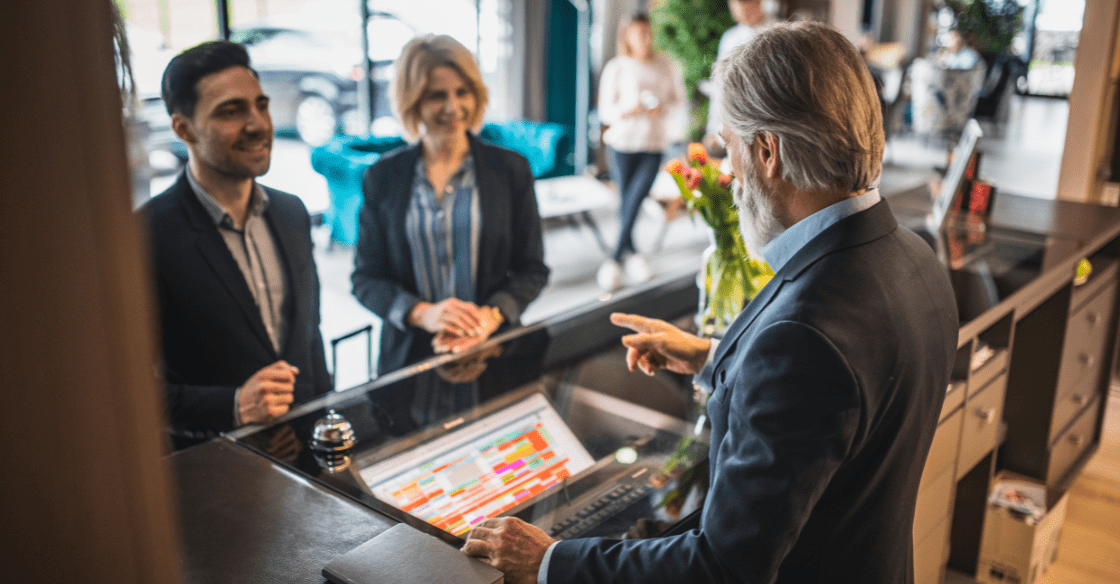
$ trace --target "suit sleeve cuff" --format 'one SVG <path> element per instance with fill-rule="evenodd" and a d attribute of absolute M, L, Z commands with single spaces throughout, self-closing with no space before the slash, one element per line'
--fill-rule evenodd
<path fill-rule="evenodd" d="M 714 388 L 714 378 L 715 368 L 714 357 L 719 343 L 719 339 L 712 339 L 711 344 L 705 364 L 701 371 L 694 375 L 693 379 L 693 383 L 698 385 L 710 394 Z"/>
<path fill-rule="evenodd" d="M 497 307 L 501 312 L 506 321 L 512 326 L 516 326 L 520 325 L 521 307 L 511 294 L 503 292 L 498 292 L 493 295 L 486 301 L 486 305 Z"/>
<path fill-rule="evenodd" d="M 387 315 L 387 319 L 391 325 L 402 331 L 406 331 L 410 328 L 407 322 L 408 313 L 421 301 L 418 297 L 405 293 L 401 293 L 393 302 Z"/>
<path fill-rule="evenodd" d="M 239 397 L 242 387 L 237 387 L 234 393 L 232 411 L 233 409 L 233 425 L 235 429 L 243 425 L 240 417 L 239 408 Z"/>
<path fill-rule="evenodd" d="M 556 541 L 551 544 L 547 550 L 542 560 L 539 570 L 537 580 L 537 584 L 547 584 L 547 579 L 548 569 L 552 554 L 559 541 Z"/>

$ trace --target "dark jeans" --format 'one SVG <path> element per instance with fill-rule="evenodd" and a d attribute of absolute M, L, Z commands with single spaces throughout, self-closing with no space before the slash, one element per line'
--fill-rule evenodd
<path fill-rule="evenodd" d="M 661 165 L 662 152 L 619 152 L 608 147 L 612 179 L 619 187 L 621 193 L 619 242 L 613 255 L 614 261 L 621 261 L 624 254 L 635 252 L 632 236 L 632 231 L 642 202 L 649 193 Z"/>

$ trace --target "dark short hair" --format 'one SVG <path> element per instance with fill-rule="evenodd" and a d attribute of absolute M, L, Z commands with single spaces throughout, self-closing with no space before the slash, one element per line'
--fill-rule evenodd
<path fill-rule="evenodd" d="M 250 67 L 250 60 L 245 47 L 237 43 L 222 40 L 206 42 L 185 50 L 170 60 L 163 74 L 161 86 L 161 94 L 169 115 L 179 113 L 192 118 L 198 101 L 197 83 L 205 76 L 238 66 L 248 68 L 254 75 L 259 77 L 256 71 Z"/>

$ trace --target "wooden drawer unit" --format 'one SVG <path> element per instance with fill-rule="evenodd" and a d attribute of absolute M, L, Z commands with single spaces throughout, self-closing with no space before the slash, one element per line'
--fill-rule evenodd
<path fill-rule="evenodd" d="M 915 584 L 941 584 L 948 557 L 948 539 L 951 520 L 947 517 L 942 521 L 923 539 L 915 542 L 914 555 Z"/>
<path fill-rule="evenodd" d="M 988 347 L 980 350 L 988 351 L 988 357 L 981 363 L 977 364 L 971 373 L 969 383 L 969 397 L 976 393 L 983 391 L 994 378 L 1004 373 L 1008 365 L 1010 352 L 1006 348 Z"/>
<path fill-rule="evenodd" d="M 946 473 L 951 474 L 957 459 L 961 436 L 963 410 L 958 408 L 952 415 L 941 422 L 936 431 L 923 471 L 919 492 L 926 490 L 931 482 Z"/>
<path fill-rule="evenodd" d="M 939 418 L 940 421 L 944 421 L 952 412 L 960 407 L 963 403 L 966 392 L 967 382 L 958 380 L 952 382 L 948 385 L 945 398 Z"/>
<path fill-rule="evenodd" d="M 1071 426 L 1052 443 L 1048 452 L 1049 459 L 1046 463 L 1046 472 L 1045 479 L 1047 484 L 1054 485 L 1062 481 L 1079 461 L 1084 453 L 1096 443 L 1099 418 L 1099 411 L 1101 400 L 1100 396 L 1095 396 L 1091 404 L 1079 414 Z"/>
<path fill-rule="evenodd" d="M 914 541 L 921 540 L 930 533 L 937 524 L 951 516 L 955 480 L 953 472 L 947 471 L 932 480 L 920 490 L 914 515 L 913 532 Z"/>
<path fill-rule="evenodd" d="M 975 394 L 971 394 L 965 404 L 963 412 L 963 424 L 959 459 L 956 474 L 958 479 L 965 475 L 978 462 L 994 449 L 998 441 L 1007 379 L 1006 375 L 999 375 L 990 383 Z"/>
<path fill-rule="evenodd" d="M 1048 438 L 1048 442 L 1052 442 L 1069 424 L 1080 411 L 1092 401 L 1095 396 L 1100 393 L 1096 383 L 1091 379 L 1085 379 L 1074 389 L 1058 395 L 1055 401 Z"/>
<path fill-rule="evenodd" d="M 1099 284 L 1089 291 L 1093 294 L 1085 298 L 1081 304 L 1072 306 L 1065 333 L 1065 345 L 1063 349 L 1057 384 L 1057 395 L 1068 395 L 1088 384 L 1095 393 L 1102 365 L 1106 359 L 1106 345 L 1108 329 L 1112 319 L 1116 288 L 1115 279 L 1092 282 Z"/>

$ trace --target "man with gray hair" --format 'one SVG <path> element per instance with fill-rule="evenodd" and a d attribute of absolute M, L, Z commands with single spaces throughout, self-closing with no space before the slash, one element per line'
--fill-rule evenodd
<path fill-rule="evenodd" d="M 832 27 L 802 22 L 771 27 L 730 55 L 717 76 L 725 95 L 722 130 L 736 175 L 735 196 L 743 232 L 752 249 L 767 259 L 777 274 L 747 306 L 719 343 L 687 334 L 662 321 L 617 313 L 611 321 L 637 332 L 623 338 L 629 367 L 652 374 L 659 368 L 697 374 L 697 381 L 711 389 L 710 488 L 702 508 L 659 538 L 643 540 L 585 539 L 555 542 L 533 526 L 512 518 L 484 520 L 473 529 L 463 550 L 504 571 L 508 583 L 627 582 L 692 583 L 699 582 L 905 584 L 913 582 L 912 523 L 919 484 L 956 351 L 958 317 L 946 272 L 923 239 L 899 226 L 877 190 L 884 140 L 877 96 L 870 76 L 855 48 Z"/>

